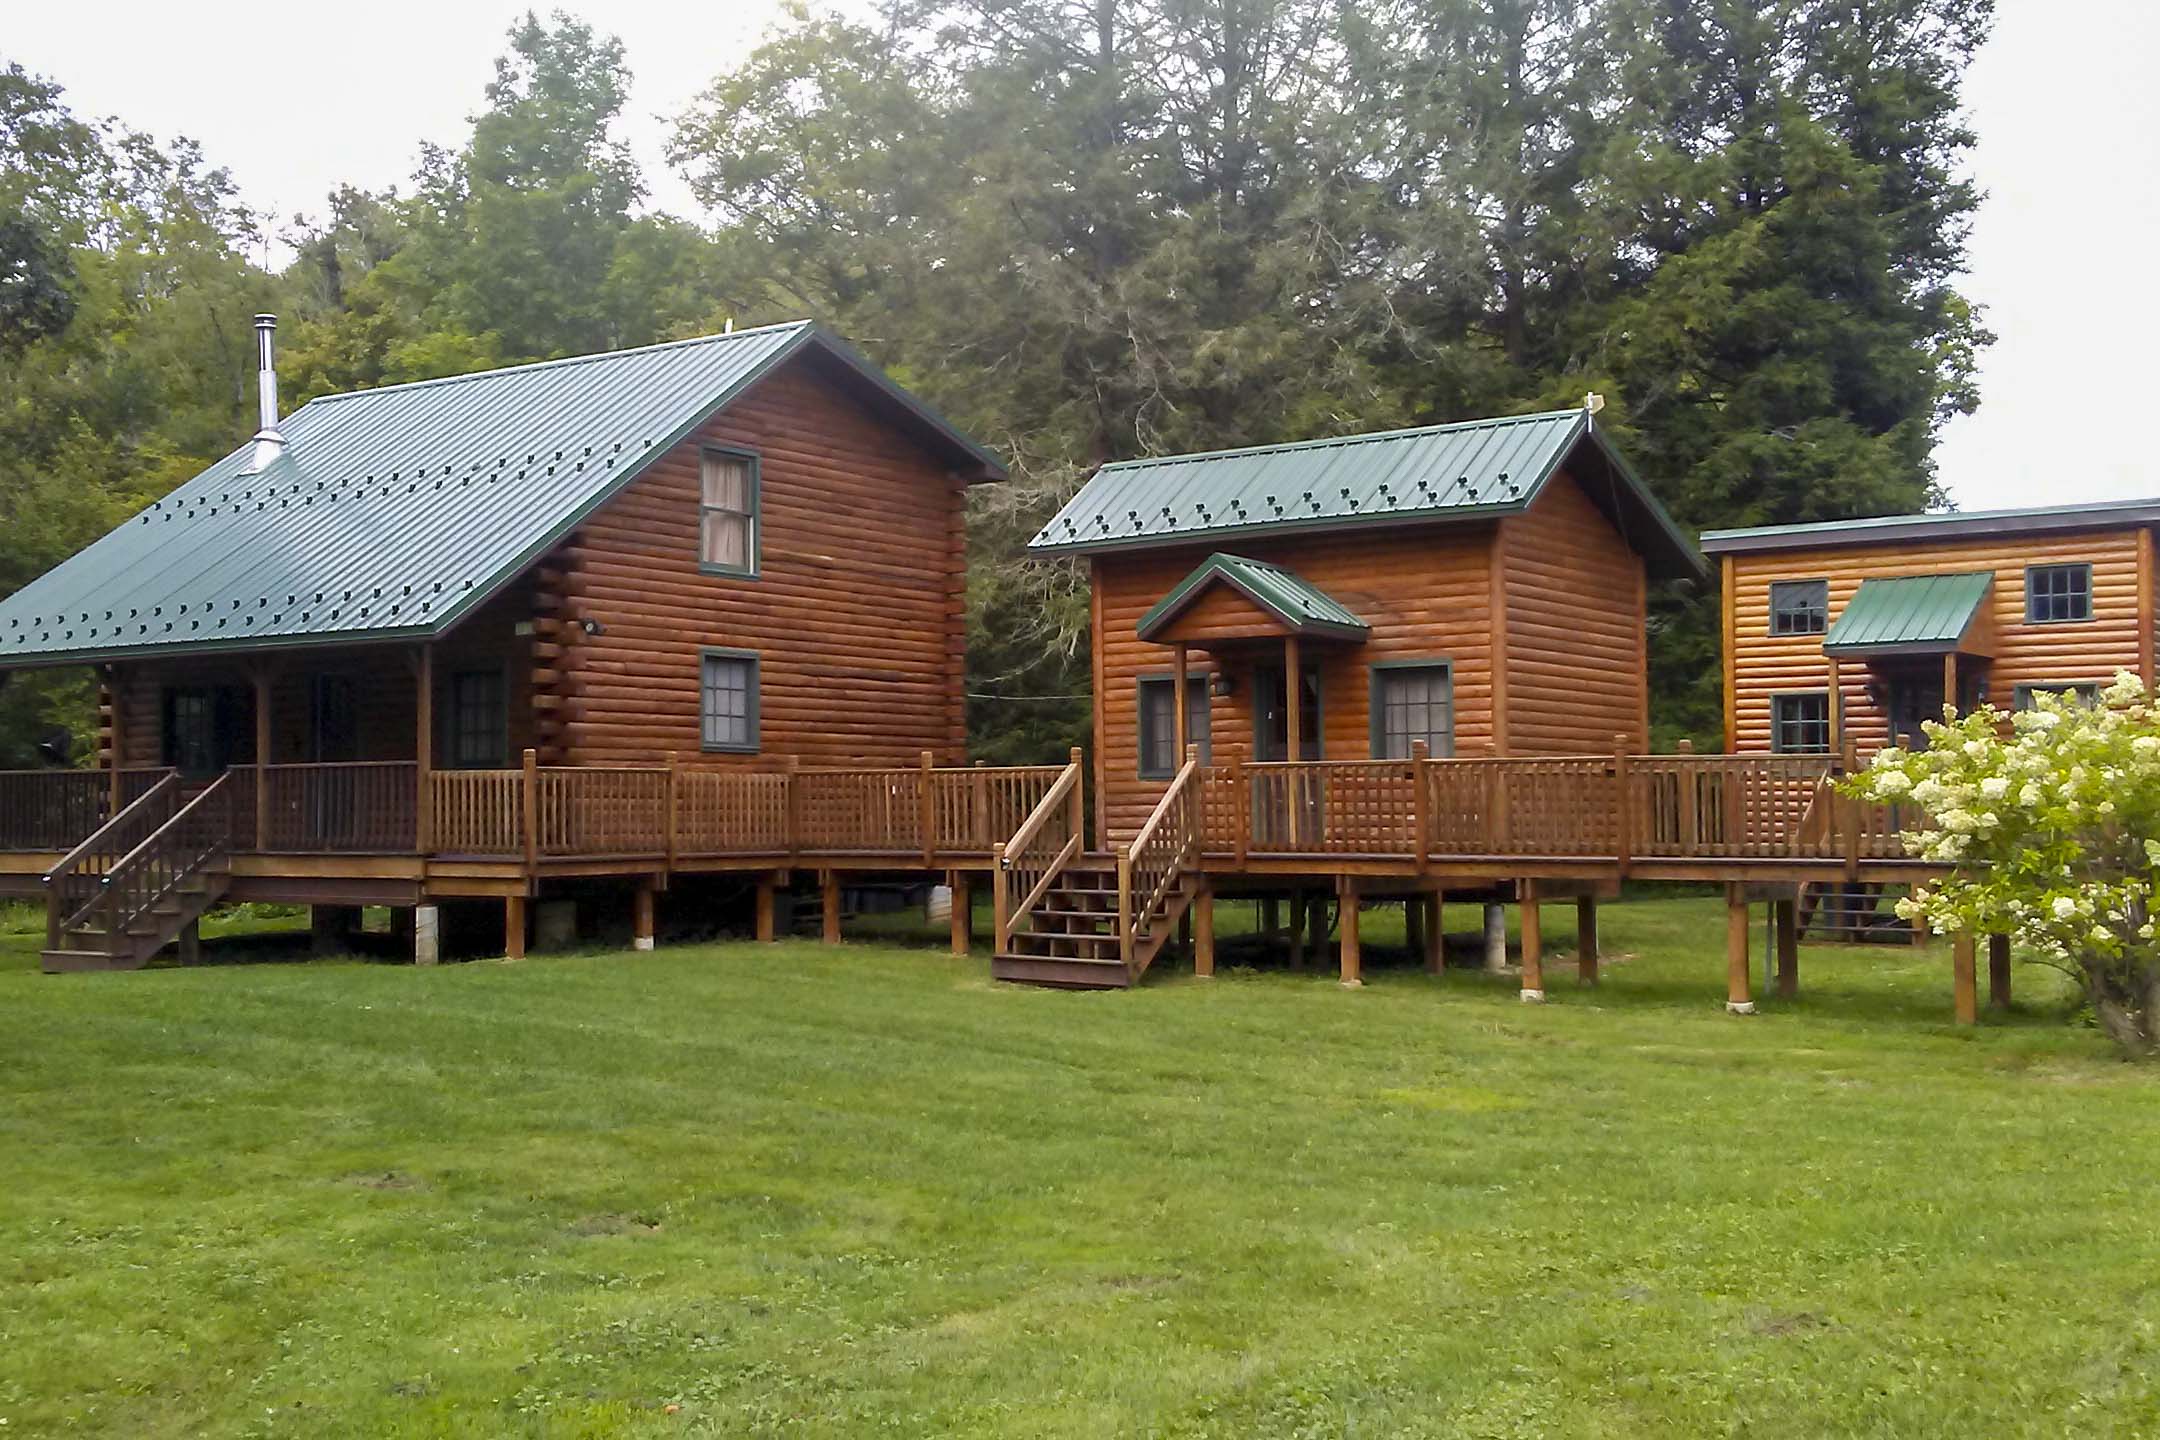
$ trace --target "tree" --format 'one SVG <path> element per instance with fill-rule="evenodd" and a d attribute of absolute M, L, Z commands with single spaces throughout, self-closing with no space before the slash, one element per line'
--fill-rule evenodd
<path fill-rule="evenodd" d="M 2032 956 L 2078 979 L 2103 1030 L 2134 1059 L 2160 1060 L 2160 824 L 2160 715 L 2137 676 L 2122 671 L 2095 704 L 2069 695 L 2039 694 L 2032 709 L 2008 717 L 1985 706 L 1959 719 L 1926 723 L 1927 749 L 1882 751 L 1868 769 L 1844 782 L 1845 793 L 1882 804 L 1917 807 L 1925 823 L 1907 830 L 1906 845 L 1916 856 L 1951 868 L 1945 878 L 1915 889 L 1898 912 L 1945 935 L 2009 935 Z"/>

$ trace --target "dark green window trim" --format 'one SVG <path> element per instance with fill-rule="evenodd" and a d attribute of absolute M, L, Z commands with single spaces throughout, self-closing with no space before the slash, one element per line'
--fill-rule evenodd
<path fill-rule="evenodd" d="M 1831 720 L 1829 691 L 1821 690 L 1775 693 L 1770 698 L 1770 738 L 1772 752 L 1784 754 L 1831 754 L 1830 736 Z M 1822 738 L 1820 744 L 1787 744 L 1787 727 L 1812 729 L 1820 725 Z M 1819 720 L 1806 716 L 1787 717 L 1787 707 L 1798 702 L 1820 702 L 1823 711 Z"/>
<path fill-rule="evenodd" d="M 1167 769 L 1147 764 L 1152 736 L 1148 721 L 1150 688 L 1158 686 L 1174 694 L 1175 678 L 1172 672 L 1149 672 L 1138 677 L 1135 684 L 1137 777 L 1143 779 L 1170 779 L 1182 765 L 1182 757 L 1178 755 Z M 1212 669 L 1189 668 L 1187 676 L 1188 743 L 1198 746 L 1202 764 L 1212 763 Z"/>
<path fill-rule="evenodd" d="M 696 545 L 700 572 L 709 575 L 736 578 L 757 578 L 760 572 L 762 515 L 761 498 L 761 457 L 757 451 L 741 447 L 721 445 L 700 446 L 699 501 Z M 747 461 L 747 511 L 737 511 L 708 503 L 706 498 L 704 460 L 710 456 Z M 708 513 L 746 516 L 746 539 L 747 563 L 740 566 L 705 561 L 705 531 Z"/>
<path fill-rule="evenodd" d="M 1386 754 L 1386 719 L 1384 711 L 1384 679 L 1393 672 L 1414 671 L 1438 671 L 1444 675 L 1446 683 L 1446 745 L 1429 752 L 1436 758 L 1453 756 L 1456 715 L 1454 703 L 1452 659 L 1435 657 L 1377 661 L 1369 663 L 1369 751 L 1373 758 L 1409 758 L 1407 751 L 1402 757 L 1391 757 Z"/>
<path fill-rule="evenodd" d="M 2083 703 L 2097 705 L 2101 694 L 2112 681 L 2067 681 L 2063 682 L 2034 682 L 2018 684 L 2013 688 L 2013 705 L 2016 712 L 2034 709 L 2034 696 L 2043 693 L 2072 695 Z"/>
<path fill-rule="evenodd" d="M 2090 622 L 2094 617 L 2092 586 L 2092 567 L 2088 562 L 2028 566 L 2025 572 L 2025 621 L 2032 624 L 2073 624 Z M 2075 580 L 2069 587 L 2058 588 L 2056 581 Z M 2042 613 L 2057 609 L 2071 609 L 2079 613 Z"/>
<path fill-rule="evenodd" d="M 1769 587 L 1769 634 L 1777 637 L 1822 634 L 1828 630 L 1828 583 L 1826 579 L 1773 580 Z"/>
<path fill-rule="evenodd" d="M 699 673 L 699 721 L 701 750 L 706 753 L 758 753 L 761 747 L 761 662 L 759 652 L 721 647 L 706 647 L 700 650 Z M 745 708 L 743 718 L 747 741 L 721 741 L 708 738 L 711 718 L 706 705 L 714 690 L 708 683 L 709 661 L 740 662 L 744 667 Z"/>

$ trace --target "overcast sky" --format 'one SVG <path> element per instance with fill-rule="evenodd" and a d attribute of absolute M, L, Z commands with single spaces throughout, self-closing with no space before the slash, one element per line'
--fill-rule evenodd
<path fill-rule="evenodd" d="M 2147 72 L 2160 47 L 2160 4 L 2153 0 L 1998 0 L 1997 30 L 1970 74 L 1966 96 L 1979 139 L 1972 172 L 1989 195 L 1973 234 L 1967 292 L 1999 339 L 1983 358 L 1981 411 L 1950 424 L 1938 454 L 1942 478 L 1960 508 L 1973 509 L 2160 493 L 2127 422 L 2160 386 L 2144 365 L 2160 323 L 2160 287 L 2147 254 L 2160 217 L 2149 138 L 2160 132 L 2160 93 Z M 405 182 L 421 141 L 457 142 L 513 19 L 527 6 L 507 0 L 377 0 L 362 8 L 225 0 L 213 7 L 166 0 L 11 6 L 0 55 L 63 83 L 78 114 L 112 114 L 162 137 L 184 133 L 233 173 L 250 205 L 282 215 L 322 209 L 323 196 L 342 179 L 377 188 Z M 694 202 L 661 160 L 667 121 L 778 15 L 780 0 L 614 0 L 568 6 L 622 37 L 636 79 L 627 128 L 659 207 L 691 215 Z"/>

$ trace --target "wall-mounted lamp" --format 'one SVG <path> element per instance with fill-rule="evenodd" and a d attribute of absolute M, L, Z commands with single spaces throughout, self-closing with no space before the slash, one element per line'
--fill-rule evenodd
<path fill-rule="evenodd" d="M 578 623 L 583 634 L 588 637 L 597 637 L 606 634 L 605 626 L 600 622 L 591 618 L 584 618 Z"/>
<path fill-rule="evenodd" d="M 1226 671 L 1217 671 L 1212 675 L 1209 686 L 1209 693 L 1216 698 L 1227 698 L 1234 694 L 1234 684 L 1231 676 Z"/>

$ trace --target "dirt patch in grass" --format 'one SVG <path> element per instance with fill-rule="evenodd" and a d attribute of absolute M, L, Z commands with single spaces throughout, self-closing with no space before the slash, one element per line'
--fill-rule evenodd
<path fill-rule="evenodd" d="M 573 1222 L 569 1228 L 571 1233 L 582 1238 L 621 1235 L 655 1234 L 663 1228 L 658 1218 L 646 1215 L 610 1212 L 585 1216 Z"/>

